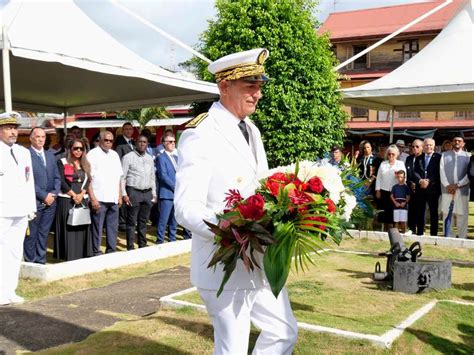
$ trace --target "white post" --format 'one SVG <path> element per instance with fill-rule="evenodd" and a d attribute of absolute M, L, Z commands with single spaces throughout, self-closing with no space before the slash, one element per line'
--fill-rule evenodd
<path fill-rule="evenodd" d="M 12 111 L 12 103 L 11 88 L 10 65 L 9 54 L 10 56 L 9 44 L 6 27 L 4 26 L 2 29 L 2 38 L 3 42 L 2 55 L 3 63 L 2 67 L 3 71 L 4 93 L 4 108 L 6 112 Z"/>
<path fill-rule="evenodd" d="M 396 31 L 377 42 L 356 55 L 352 57 L 335 67 L 334 70 L 336 71 L 342 68 L 348 64 L 352 62 L 369 52 L 373 49 L 388 41 L 397 35 L 402 32 L 423 20 L 453 2 L 453 0 L 444 0 L 446 1 L 424 14 L 420 16 L 406 25 L 405 25 Z"/>
<path fill-rule="evenodd" d="M 390 135 L 389 144 L 393 144 L 394 126 L 394 111 L 392 108 L 390 111 Z"/>

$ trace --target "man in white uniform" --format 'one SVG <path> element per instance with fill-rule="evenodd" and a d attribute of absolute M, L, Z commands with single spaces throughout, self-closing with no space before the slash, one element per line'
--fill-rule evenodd
<path fill-rule="evenodd" d="M 452 140 L 453 149 L 443 153 L 440 163 L 440 176 L 442 188 L 441 210 L 443 214 L 443 218 L 446 218 L 451 201 L 454 201 L 453 213 L 456 217 L 456 224 L 459 238 L 467 238 L 468 221 L 469 207 L 468 209 L 469 197 L 469 186 L 468 167 L 470 158 L 470 154 L 463 150 L 464 144 L 464 138 L 456 136 Z M 449 237 L 455 237 L 453 230 L 454 223 L 451 223 L 451 231 L 447 231 Z"/>
<path fill-rule="evenodd" d="M 208 113 L 199 116 L 189 124 L 195 128 L 184 131 L 179 143 L 179 159 L 176 177 L 175 200 L 175 212 L 178 222 L 193 233 L 192 248 L 191 279 L 205 303 L 214 327 L 215 354 L 247 354 L 251 322 L 262 331 L 254 347 L 253 354 L 291 354 L 297 338 L 297 324 L 291 310 L 286 289 L 282 290 L 278 298 L 273 297 L 263 270 L 258 269 L 249 273 L 244 268 L 243 263 L 239 260 L 235 270 L 218 298 L 216 294 L 223 277 L 222 265 L 210 270 L 207 266 L 216 248 L 213 235 L 202 220 L 216 222 L 215 214 L 223 210 L 225 194 L 231 189 L 237 188 L 245 198 L 253 194 L 258 184 L 258 174 L 268 169 L 266 156 L 259 131 L 247 116 L 253 113 L 261 96 L 261 86 L 269 79 L 265 76 L 263 63 L 268 56 L 267 49 L 255 49 L 226 56 L 210 64 L 208 70 L 215 75 L 220 93 L 220 101 L 213 104 Z"/>
<path fill-rule="evenodd" d="M 16 144 L 18 133 L 18 120 L 19 114 L 14 112 L 0 114 L 0 305 L 6 305 L 12 303 L 21 303 L 25 300 L 14 292 L 17 288 L 25 234 L 28 224 L 28 217 L 33 218 L 36 211 L 36 202 L 31 157 L 30 153 L 27 149 Z"/>

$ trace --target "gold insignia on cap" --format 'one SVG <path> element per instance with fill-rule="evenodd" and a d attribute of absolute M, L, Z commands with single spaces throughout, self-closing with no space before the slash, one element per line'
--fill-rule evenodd
<path fill-rule="evenodd" d="M 263 65 L 264 61 L 267 59 L 268 55 L 268 51 L 266 50 L 262 50 L 262 52 L 258 55 L 257 60 L 257 64 L 262 65 Z"/>
<path fill-rule="evenodd" d="M 237 177 L 237 183 L 240 183 L 238 184 L 242 183 L 243 179 L 242 177 Z"/>
<path fill-rule="evenodd" d="M 193 119 L 187 124 L 186 124 L 185 128 L 194 128 L 198 126 L 204 119 L 208 117 L 209 113 L 207 112 L 200 114 Z"/>
<path fill-rule="evenodd" d="M 266 82 L 268 79 L 265 74 L 265 70 L 263 64 L 269 55 L 269 50 L 261 48 L 257 48 L 251 50 L 234 53 L 220 58 L 208 65 L 208 70 L 215 75 L 216 81 L 219 82 L 223 80 L 237 80 L 243 78 L 250 78 L 249 81 L 259 81 Z"/>

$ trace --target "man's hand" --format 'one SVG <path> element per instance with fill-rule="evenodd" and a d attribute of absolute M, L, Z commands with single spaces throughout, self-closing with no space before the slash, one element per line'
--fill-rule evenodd
<path fill-rule="evenodd" d="M 419 180 L 420 188 L 425 189 L 428 187 L 429 183 L 429 179 L 421 179 Z"/>
<path fill-rule="evenodd" d="M 376 190 L 376 198 L 379 199 L 381 198 L 381 194 L 380 190 Z"/>
<path fill-rule="evenodd" d="M 457 184 L 451 184 L 447 186 L 447 189 L 448 193 L 453 194 L 455 194 L 457 189 L 458 189 L 458 188 Z"/>
<path fill-rule="evenodd" d="M 55 199 L 55 195 L 51 193 L 48 193 L 44 200 L 45 205 L 50 206 L 54 203 Z"/>
<path fill-rule="evenodd" d="M 123 203 L 127 204 L 126 205 L 131 207 L 132 206 L 128 195 L 124 195 L 126 196 L 123 196 Z"/>
<path fill-rule="evenodd" d="M 92 199 L 91 202 L 92 207 L 95 212 L 98 212 L 100 209 L 100 204 L 98 200 L 96 199 Z"/>

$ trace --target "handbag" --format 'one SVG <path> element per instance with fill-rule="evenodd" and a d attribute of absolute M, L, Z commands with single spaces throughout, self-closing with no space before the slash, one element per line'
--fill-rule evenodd
<path fill-rule="evenodd" d="M 67 224 L 71 226 L 77 226 L 89 224 L 91 223 L 90 209 L 86 206 L 84 204 L 80 204 L 72 207 L 69 211 L 68 215 Z"/>
<path fill-rule="evenodd" d="M 82 204 L 75 205 L 69 210 L 68 215 L 67 224 L 71 226 L 75 226 L 86 225 L 91 223 L 90 209 L 85 205 L 83 200 Z M 81 189 L 83 189 L 85 185 L 87 180 L 87 175 L 82 185 Z"/>

